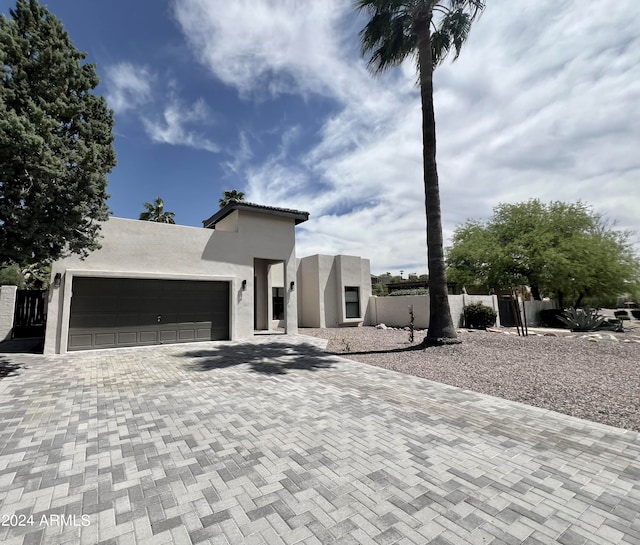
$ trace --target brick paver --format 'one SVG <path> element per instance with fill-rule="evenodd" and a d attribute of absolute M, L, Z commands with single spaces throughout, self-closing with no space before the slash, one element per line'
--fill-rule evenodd
<path fill-rule="evenodd" d="M 328 544 L 537 545 L 542 544 L 631 545 L 640 543 L 640 440 L 638 434 L 380 369 L 326 354 L 321 340 L 306 337 L 272 336 L 241 343 L 205 343 L 77 353 L 60 356 L 0 354 L 0 365 L 19 367 L 0 382 L 0 542 L 11 545 L 79 543 L 83 545 L 212 544 Z"/>

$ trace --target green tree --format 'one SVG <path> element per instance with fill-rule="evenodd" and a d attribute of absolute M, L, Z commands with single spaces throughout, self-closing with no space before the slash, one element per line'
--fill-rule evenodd
<path fill-rule="evenodd" d="M 100 222 L 108 218 L 106 173 L 110 172 L 116 163 L 113 145 L 113 114 L 103 98 L 91 94 L 99 82 L 94 64 L 82 63 L 86 55 L 75 49 L 61 22 L 35 0 L 19 0 L 9 19 L 0 14 L 0 263 L 45 263 L 70 254 L 86 255 L 98 246 Z"/>
<path fill-rule="evenodd" d="M 373 285 L 372 290 L 372 294 L 376 296 L 382 297 L 388 295 L 388 290 L 385 284 L 381 283 L 378 283 Z"/>
<path fill-rule="evenodd" d="M 20 289 L 25 289 L 26 283 L 24 276 L 19 265 L 15 263 L 10 263 L 0 267 L 0 286 L 5 285 L 12 285 L 16 286 Z"/>
<path fill-rule="evenodd" d="M 145 210 L 140 214 L 139 219 L 140 220 L 156 222 L 160 223 L 175 224 L 175 213 L 166 211 L 164 209 L 164 202 L 159 196 L 152 203 L 146 202 L 144 204 Z"/>
<path fill-rule="evenodd" d="M 542 295 L 555 297 L 561 306 L 569 299 L 575 307 L 586 301 L 595 302 L 615 298 L 637 284 L 640 272 L 640 263 L 631 246 L 629 233 L 617 230 L 607 221 L 582 202 L 574 203 L 552 202 L 547 205 L 536 200 L 517 204 L 501 204 L 494 209 L 492 218 L 485 222 L 470 221 L 454 230 L 453 247 L 448 249 L 448 260 L 450 278 L 461 285 L 490 288 L 506 288 L 516 285 L 525 284 L 531 287 L 534 298 L 540 299 Z"/>
<path fill-rule="evenodd" d="M 245 196 L 244 192 L 233 189 L 234 190 L 225 190 L 224 193 L 223 198 L 219 199 L 219 204 L 220 208 L 223 208 L 231 202 L 234 201 L 243 201 Z"/>
<path fill-rule="evenodd" d="M 11 263 L 0 268 L 0 285 L 16 285 L 19 289 L 42 290 L 48 288 L 51 274 L 51 266 L 47 264 L 36 263 L 27 265 L 22 267 L 15 263 Z"/>
<path fill-rule="evenodd" d="M 456 341 L 457 337 L 449 306 L 443 242 L 439 185 L 436 161 L 436 137 L 433 92 L 433 69 L 446 58 L 451 50 L 455 50 L 454 61 L 458 56 L 474 21 L 484 8 L 484 0 L 357 0 L 356 8 L 367 12 L 371 17 L 361 33 L 363 55 L 370 55 L 369 66 L 375 74 L 402 63 L 409 55 L 417 59 L 422 110 L 423 150 L 423 169 L 425 194 L 428 272 L 430 281 L 430 319 L 425 344 L 439 344 Z"/>

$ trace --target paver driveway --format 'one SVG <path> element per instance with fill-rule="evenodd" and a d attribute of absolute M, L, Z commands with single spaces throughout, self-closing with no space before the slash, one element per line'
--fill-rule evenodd
<path fill-rule="evenodd" d="M 0 383 L 0 542 L 6 545 L 43 543 L 96 544 L 198 543 L 235 544 L 509 544 L 640 544 L 640 440 L 637 434 L 384 370 L 325 354 L 322 341 L 305 337 L 257 337 L 249 343 L 210 343 L 76 353 L 64 356 L 1 355 L 0 369 L 13 370 Z"/>

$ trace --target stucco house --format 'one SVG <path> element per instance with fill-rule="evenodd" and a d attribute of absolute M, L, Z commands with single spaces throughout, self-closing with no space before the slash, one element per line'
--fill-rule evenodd
<path fill-rule="evenodd" d="M 295 226 L 308 220 L 308 212 L 234 201 L 203 222 L 203 228 L 149 222 L 112 217 L 102 225 L 102 247 L 83 260 L 74 256 L 53 263 L 44 352 L 48 354 L 77 350 L 212 340 L 238 340 L 252 336 L 258 331 L 281 331 L 294 335 L 300 327 L 334 327 L 363 324 L 371 291 L 369 261 L 360 257 L 318 255 L 297 259 L 295 249 Z"/>

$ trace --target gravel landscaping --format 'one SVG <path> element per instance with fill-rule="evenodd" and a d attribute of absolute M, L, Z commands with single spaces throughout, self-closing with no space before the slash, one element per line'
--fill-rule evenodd
<path fill-rule="evenodd" d="M 531 334 L 526 338 L 502 331 L 483 331 L 459 330 L 461 344 L 437 347 L 422 348 L 418 345 L 426 332 L 416 331 L 414 346 L 410 344 L 408 331 L 391 329 L 383 330 L 371 327 L 332 329 L 303 328 L 300 333 L 330 340 L 326 351 L 361 362 L 455 386 L 622 428 L 640 431 L 640 330 L 617 334 L 601 333 L 597 336 L 586 334 L 562 335 L 556 337 Z"/>

